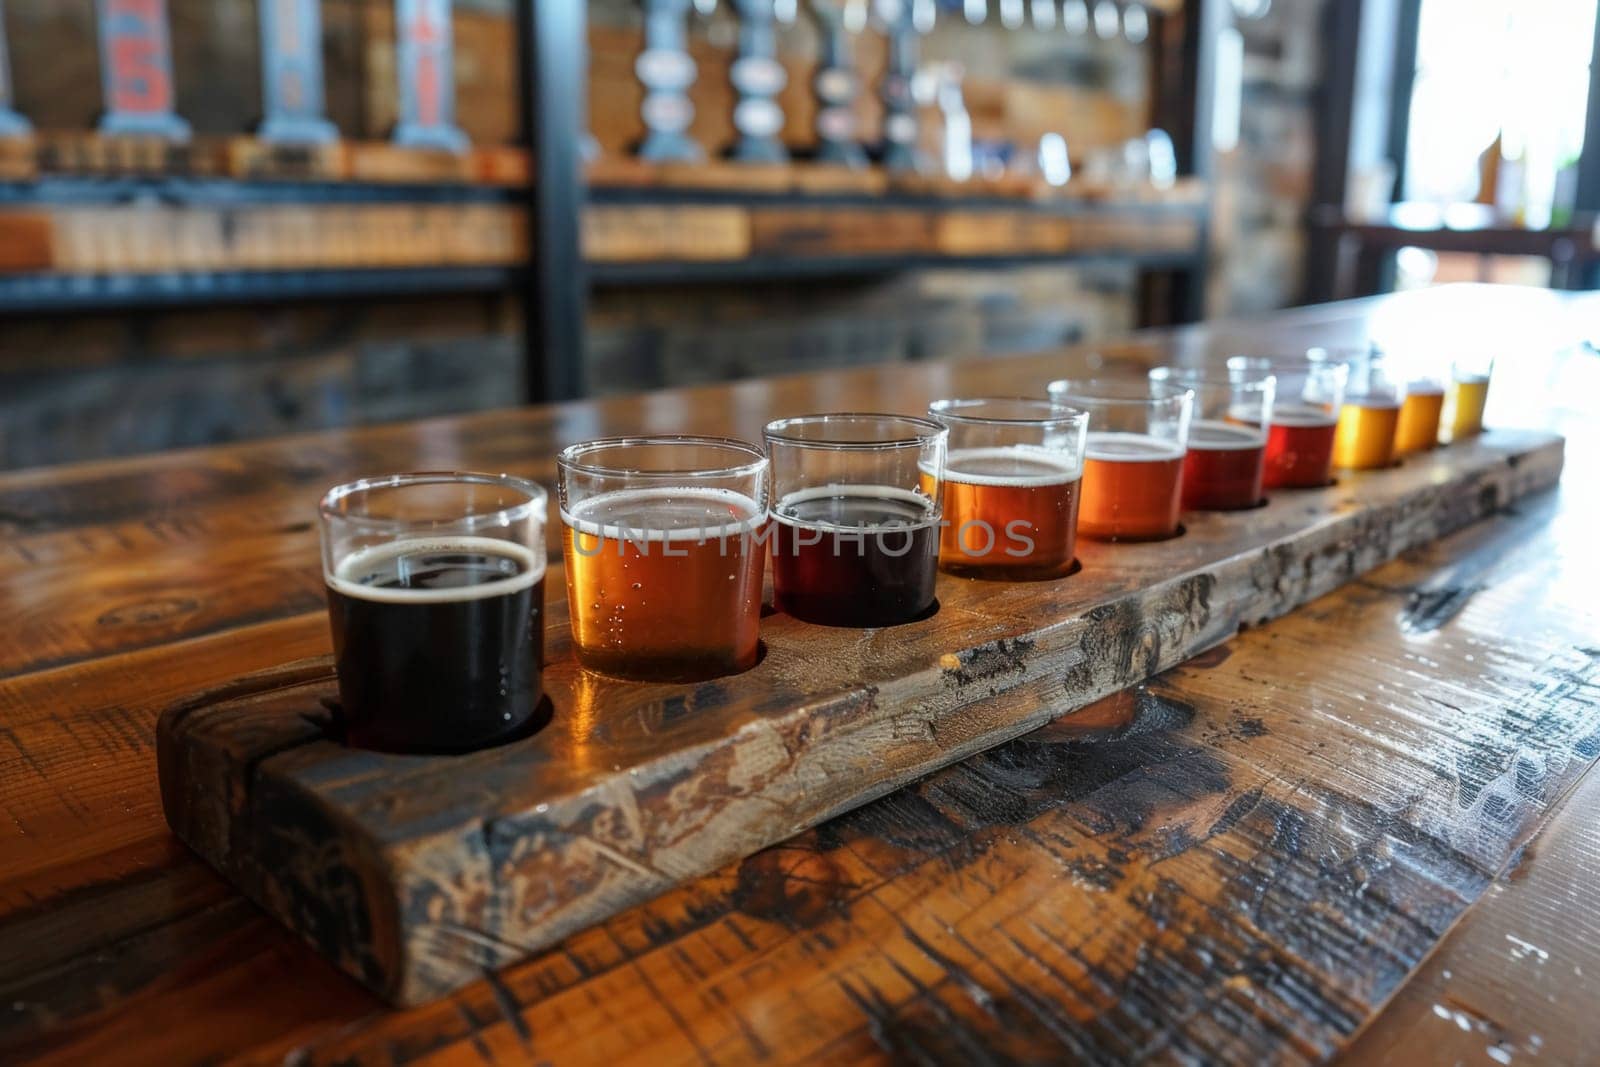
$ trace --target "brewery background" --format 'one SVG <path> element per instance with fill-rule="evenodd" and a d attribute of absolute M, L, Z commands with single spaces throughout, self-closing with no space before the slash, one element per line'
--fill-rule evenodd
<path fill-rule="evenodd" d="M 893 361 L 1020 354 L 1160 325 L 1467 278 L 1576 287 L 1595 285 L 1594 213 L 1600 202 L 1595 6 L 1590 0 L 1203 0 L 860 3 L 842 1 L 860 92 L 849 108 L 871 163 L 853 174 L 819 166 L 815 77 L 824 48 L 815 4 L 649 0 L 574 2 L 323 0 L 316 8 L 331 144 L 274 146 L 265 137 L 263 6 L 293 19 L 304 5 L 233 0 L 2 0 L 0 57 L 0 467 L 23 467 L 564 398 Z M 695 66 L 688 137 L 706 161 L 658 167 L 640 162 L 646 12 L 676 17 Z M 784 84 L 775 97 L 785 164 L 737 161 L 741 26 L 770 23 Z M 394 145 L 404 86 L 442 69 L 461 143 Z M 107 123 L 120 62 L 130 77 L 161 70 L 145 19 L 163 20 L 170 44 L 170 89 L 132 102 L 182 121 L 127 129 Z M 884 89 L 894 38 L 915 44 L 913 167 L 886 161 Z M 581 83 L 534 53 L 563 42 L 587 54 Z M 439 13 L 449 21 L 448 67 L 399 46 L 406 36 L 437 46 Z M 589 135 L 542 156 L 529 147 L 570 128 Z M 551 169 L 582 153 L 586 180 L 573 184 Z"/>

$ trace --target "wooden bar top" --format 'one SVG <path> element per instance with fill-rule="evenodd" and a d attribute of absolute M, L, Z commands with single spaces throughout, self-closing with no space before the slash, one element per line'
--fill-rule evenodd
<path fill-rule="evenodd" d="M 1576 1062 L 1600 1045 L 1600 939 L 1593 935 L 1600 836 L 1586 817 L 1600 748 L 1599 562 L 1590 544 L 1600 493 L 1589 467 L 1600 454 L 1600 358 L 1576 345 L 1600 320 L 1600 297 L 1466 288 L 1305 309 L 1043 356 L 883 367 L 409 424 L 0 476 L 0 605 L 11 618 L 0 652 L 0 1063 L 962 1062 L 1182 1060 L 1419 1062 Z M 1400 560 L 1155 679 L 934 775 L 579 934 L 540 956 L 418 1010 L 390 1011 L 241 898 L 167 832 L 157 791 L 153 725 L 161 709 L 245 673 L 328 652 L 313 507 L 323 487 L 361 473 L 420 467 L 500 468 L 551 482 L 555 449 L 573 440 L 621 431 L 698 431 L 757 438 L 766 418 L 813 409 L 917 410 L 941 394 L 1027 392 L 1073 371 L 1355 342 L 1372 330 L 1467 334 L 1514 336 L 1500 356 L 1488 420 L 1495 426 L 1557 429 L 1569 437 L 1564 485 Z"/>

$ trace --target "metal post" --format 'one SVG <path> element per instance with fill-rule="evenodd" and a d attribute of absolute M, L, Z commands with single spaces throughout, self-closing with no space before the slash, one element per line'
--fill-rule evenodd
<path fill-rule="evenodd" d="M 1317 94 L 1316 135 L 1311 211 L 1342 215 L 1346 198 L 1358 52 L 1363 0 L 1326 4 L 1322 17 L 1323 78 Z M 1335 297 L 1339 272 L 1340 242 L 1336 233 L 1325 226 L 1312 226 L 1309 233 L 1305 282 L 1306 302 L 1326 301 Z"/>
<path fill-rule="evenodd" d="M 527 195 L 532 260 L 525 300 L 525 381 L 529 402 L 554 402 L 582 396 L 585 391 L 585 322 L 588 286 L 581 242 L 581 222 L 585 199 L 581 153 L 587 122 L 587 73 L 586 0 L 519 0 L 518 11 L 523 48 L 521 65 L 526 133 L 535 164 Z"/>
<path fill-rule="evenodd" d="M 396 0 L 397 49 L 396 58 L 399 94 L 399 119 L 392 138 L 396 144 L 412 147 L 431 148 L 460 153 L 469 149 L 468 137 L 455 125 L 455 95 L 453 65 L 453 40 L 450 0 Z"/>
<path fill-rule="evenodd" d="M 260 24 L 264 119 L 257 133 L 262 140 L 293 144 L 319 144 L 338 140 L 338 130 L 324 115 L 325 100 L 320 9 L 319 0 L 258 0 Z"/>
<path fill-rule="evenodd" d="M 1155 127 L 1164 129 L 1172 139 L 1178 173 L 1213 183 L 1216 177 L 1214 135 L 1216 111 L 1219 41 L 1230 20 L 1228 0 L 1188 0 L 1180 14 L 1158 16 L 1153 43 L 1152 94 Z M 1199 321 L 1204 315 L 1210 251 L 1210 207 L 1201 218 L 1194 252 L 1187 267 L 1173 271 L 1147 272 L 1141 278 L 1141 324 L 1166 325 Z"/>
<path fill-rule="evenodd" d="M 116 136 L 149 136 L 179 142 L 188 141 L 191 132 L 188 123 L 176 115 L 169 25 L 165 0 L 98 0 L 97 10 L 105 110 L 98 127 L 101 133 Z"/>
<path fill-rule="evenodd" d="M 15 110 L 4 21 L 4 2 L 0 0 L 0 139 L 25 137 L 31 134 L 32 128 L 28 120 Z"/>

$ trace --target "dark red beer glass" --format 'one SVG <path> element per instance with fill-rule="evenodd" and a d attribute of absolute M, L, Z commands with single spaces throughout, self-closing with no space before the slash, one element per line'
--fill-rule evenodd
<path fill-rule="evenodd" d="M 837 626 L 875 627 L 910 621 L 933 605 L 939 546 L 940 478 L 926 479 L 926 471 L 942 473 L 947 430 L 934 420 L 895 415 L 840 413 L 777 420 L 766 426 L 765 439 L 772 466 L 773 492 L 771 543 L 775 604 L 779 610 L 806 621 Z"/>
<path fill-rule="evenodd" d="M 1150 380 L 1189 387 L 1196 395 L 1183 471 L 1182 506 L 1190 510 L 1238 510 L 1256 506 L 1262 499 L 1267 432 L 1265 428 L 1274 397 L 1275 379 L 1270 373 L 1257 378 L 1200 368 L 1162 367 L 1150 371 Z"/>
<path fill-rule="evenodd" d="M 1317 349 L 1302 355 L 1265 357 L 1237 356 L 1228 360 L 1229 375 L 1246 381 L 1270 374 L 1276 378 L 1275 396 L 1268 419 L 1263 485 L 1265 489 L 1325 487 L 1331 481 L 1336 430 L 1349 372 L 1348 364 Z"/>

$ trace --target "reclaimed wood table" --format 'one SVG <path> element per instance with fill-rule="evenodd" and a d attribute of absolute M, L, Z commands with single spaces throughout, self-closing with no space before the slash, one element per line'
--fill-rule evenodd
<path fill-rule="evenodd" d="M 9 618 L 0 675 L 0 1063 L 614 1062 L 618 1063 L 1130 1061 L 1579 1062 L 1600 1047 L 1599 831 L 1587 814 L 1600 795 L 1599 562 L 1590 544 L 1600 499 L 1588 466 L 1600 453 L 1600 360 L 1574 343 L 1600 320 L 1600 297 L 1472 287 L 1306 309 L 1038 357 L 884 367 L 402 425 L 0 476 L 0 603 Z M 1046 379 L 1089 368 L 1353 342 L 1371 330 L 1515 327 L 1516 349 L 1502 355 L 1489 415 L 1492 425 L 1555 428 L 1569 437 L 1564 482 L 1178 667 L 570 937 L 554 949 L 422 1008 L 393 1012 L 254 908 L 171 836 L 161 815 L 153 744 L 159 710 L 245 673 L 328 652 L 313 503 L 325 485 L 372 469 L 479 467 L 550 477 L 551 456 L 563 442 L 626 430 L 727 432 L 753 439 L 772 414 L 839 408 L 915 409 L 939 394 L 1038 390 Z"/>

